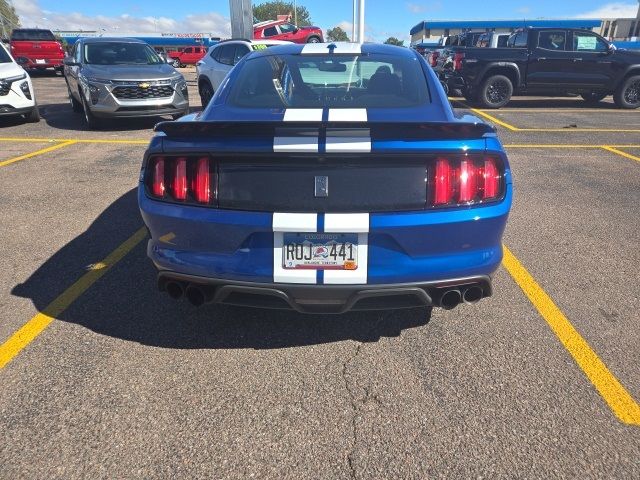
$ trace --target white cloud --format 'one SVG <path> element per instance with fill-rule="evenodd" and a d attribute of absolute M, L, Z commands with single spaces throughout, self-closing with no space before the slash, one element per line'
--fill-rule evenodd
<path fill-rule="evenodd" d="M 437 1 L 430 2 L 426 4 L 410 2 L 405 3 L 407 10 L 413 14 L 416 14 L 428 12 L 434 12 L 442 10 L 443 6 L 442 2 L 439 0 Z"/>
<path fill-rule="evenodd" d="M 622 2 L 615 2 L 606 4 L 594 10 L 577 15 L 576 18 L 593 18 L 597 19 L 602 18 L 635 18 L 638 12 L 639 6 L 637 2 L 632 3 Z"/>
<path fill-rule="evenodd" d="M 352 32 L 353 23 L 348 21 L 343 20 L 335 26 L 339 27 L 346 32 L 348 36 L 351 36 Z"/>
<path fill-rule="evenodd" d="M 109 32 L 131 32 L 141 33 L 164 32 L 189 32 L 210 33 L 214 36 L 226 37 L 230 36 L 230 24 L 229 19 L 216 12 L 188 15 L 180 21 L 166 17 L 138 17 L 125 14 L 114 16 L 89 16 L 79 12 L 66 13 L 46 11 L 41 8 L 37 0 L 21 0 L 14 3 L 16 11 L 23 26 L 27 27 L 36 25 L 54 30 L 95 30 Z"/>
<path fill-rule="evenodd" d="M 423 12 L 427 9 L 424 5 L 408 2 L 410 3 L 406 3 L 407 8 L 411 13 L 416 14 Z"/>
<path fill-rule="evenodd" d="M 519 13 L 527 15 L 527 14 L 531 13 L 531 8 L 527 6 L 525 6 L 518 8 L 516 11 Z"/>

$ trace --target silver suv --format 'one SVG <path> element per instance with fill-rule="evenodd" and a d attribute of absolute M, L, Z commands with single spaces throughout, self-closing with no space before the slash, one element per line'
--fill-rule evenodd
<path fill-rule="evenodd" d="M 89 128 L 99 127 L 101 118 L 128 117 L 138 117 L 170 115 L 175 119 L 189 112 L 187 84 L 183 76 L 170 65 L 164 62 L 154 49 L 141 40 L 122 38 L 84 38 L 77 41 L 70 55 L 65 61 L 64 73 L 68 89 L 69 100 L 74 111 L 83 112 Z"/>
<path fill-rule="evenodd" d="M 213 96 L 226 76 L 232 69 L 243 57 L 251 52 L 265 49 L 271 46 L 292 43 L 287 41 L 269 40 L 228 39 L 230 40 L 224 40 L 211 47 L 207 53 L 201 60 L 196 63 L 196 69 L 199 92 L 203 109 L 207 106 Z"/>

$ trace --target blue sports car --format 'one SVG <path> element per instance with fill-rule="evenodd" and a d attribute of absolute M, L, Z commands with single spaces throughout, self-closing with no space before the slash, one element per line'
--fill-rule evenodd
<path fill-rule="evenodd" d="M 341 313 L 346 311 L 427 306 L 454 307 L 461 302 L 474 303 L 492 294 L 491 276 L 502 260 L 501 239 L 512 201 L 511 176 L 506 156 L 493 127 L 472 116 L 456 116 L 438 80 L 423 58 L 412 49 L 383 45 L 335 44 L 280 45 L 245 56 L 225 79 L 204 112 L 174 122 L 159 123 L 143 160 L 138 197 L 142 216 L 150 232 L 148 254 L 158 269 L 158 287 L 175 299 L 185 296 L 194 306 L 210 302 L 269 308 L 288 308 L 307 313 Z"/>

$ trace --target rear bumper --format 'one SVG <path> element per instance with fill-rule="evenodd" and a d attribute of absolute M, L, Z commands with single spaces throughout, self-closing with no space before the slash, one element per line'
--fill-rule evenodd
<path fill-rule="evenodd" d="M 364 276 L 352 282 L 331 281 L 320 275 L 299 283 L 309 283 L 316 287 L 331 283 L 357 283 L 361 288 L 416 283 L 420 284 L 447 281 L 454 279 L 490 276 L 499 266 L 502 259 L 502 237 L 511 205 L 512 187 L 508 183 L 505 198 L 500 202 L 486 206 L 436 211 L 424 211 L 368 213 L 368 232 L 360 234 L 367 246 L 365 262 L 358 260 L 364 270 Z M 277 234 L 274 230 L 273 213 L 228 210 L 181 205 L 155 201 L 147 197 L 144 188 L 139 188 L 138 198 L 142 216 L 151 236 L 147 248 L 148 255 L 160 272 L 185 275 L 218 281 L 272 284 L 292 282 L 280 278 L 281 258 L 276 244 Z M 327 215 L 319 214 L 317 232 L 323 231 L 320 227 Z"/>
<path fill-rule="evenodd" d="M 44 59 L 44 63 L 38 63 L 36 58 L 23 57 L 21 58 L 25 58 L 26 62 L 22 64 L 23 68 L 28 69 L 37 69 L 56 68 L 60 69 L 63 68 L 63 58 L 57 59 L 52 59 L 48 58 Z M 21 57 L 19 54 L 16 58 Z"/>
<path fill-rule="evenodd" d="M 171 282 L 178 283 L 183 291 L 189 288 L 198 288 L 207 303 L 217 303 L 259 308 L 290 309 L 303 313 L 336 314 L 360 310 L 377 310 L 434 306 L 440 306 L 443 295 L 447 292 L 455 291 L 460 292 L 461 298 L 473 288 L 482 290 L 480 296 L 474 297 L 472 303 L 492 294 L 491 277 L 483 276 L 429 282 L 383 285 L 308 285 L 241 282 L 201 277 L 170 272 L 159 272 L 158 277 L 158 286 L 161 291 L 165 291 Z"/>
<path fill-rule="evenodd" d="M 439 73 L 439 78 L 442 82 L 446 84 L 450 90 L 459 89 L 466 89 L 466 84 L 464 78 L 458 74 L 453 73 L 448 70 L 444 70 Z"/>

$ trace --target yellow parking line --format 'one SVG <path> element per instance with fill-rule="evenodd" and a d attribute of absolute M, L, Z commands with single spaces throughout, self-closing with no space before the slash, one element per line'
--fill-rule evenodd
<path fill-rule="evenodd" d="M 600 149 L 606 147 L 602 145 L 570 144 L 505 144 L 504 147 L 507 148 L 555 148 L 560 149 L 564 148 L 577 149 Z M 640 148 L 640 145 L 610 145 L 609 148 Z"/>
<path fill-rule="evenodd" d="M 5 342 L 0 347 L 0 370 L 35 339 L 41 333 L 49 326 L 54 319 L 60 315 L 82 294 L 114 266 L 119 261 L 123 258 L 146 237 L 146 229 L 142 227 L 100 262 L 96 263 L 93 267 L 47 306 L 43 311 L 37 314 L 26 323 Z"/>
<path fill-rule="evenodd" d="M 565 316 L 525 268 L 505 245 L 503 265 L 548 324 L 557 337 L 603 398 L 620 421 L 633 425 L 640 425 L 640 406 L 631 396 Z"/>
<path fill-rule="evenodd" d="M 610 146 L 602 146 L 603 149 L 629 159 L 634 160 L 638 162 L 640 162 L 640 157 L 639 157 L 617 149 Z"/>
<path fill-rule="evenodd" d="M 63 142 L 26 154 L 9 159 L 4 161 L 0 161 L 0 167 L 6 166 L 19 161 L 34 157 L 46 153 L 63 148 L 70 145 L 77 143 L 76 141 L 72 140 L 68 140 Z"/>
<path fill-rule="evenodd" d="M 520 108 L 501 108 L 499 112 L 512 113 L 519 113 L 523 114 L 530 113 L 609 113 L 613 114 L 624 113 L 637 113 L 637 111 L 631 110 L 611 108 L 582 109 L 578 108 L 565 108 L 561 107 L 553 108 L 531 108 L 524 107 Z M 481 111 L 488 112 L 493 110 L 479 109 Z"/>
<path fill-rule="evenodd" d="M 640 133 L 640 129 L 611 129 L 589 128 L 517 128 L 517 132 L 533 132 L 556 133 L 624 133 Z"/>
<path fill-rule="evenodd" d="M 0 137 L 0 142 L 37 142 L 41 143 L 48 142 L 68 142 L 72 141 L 76 143 L 105 144 L 123 144 L 148 145 L 150 140 L 136 139 L 129 140 L 113 139 L 74 139 L 52 138 L 5 137 Z"/>
<path fill-rule="evenodd" d="M 512 131 L 519 131 L 521 130 L 517 127 L 516 127 L 498 119 L 493 116 L 486 113 L 478 109 L 472 108 L 471 107 L 471 111 L 487 119 L 492 122 L 504 127 Z"/>

